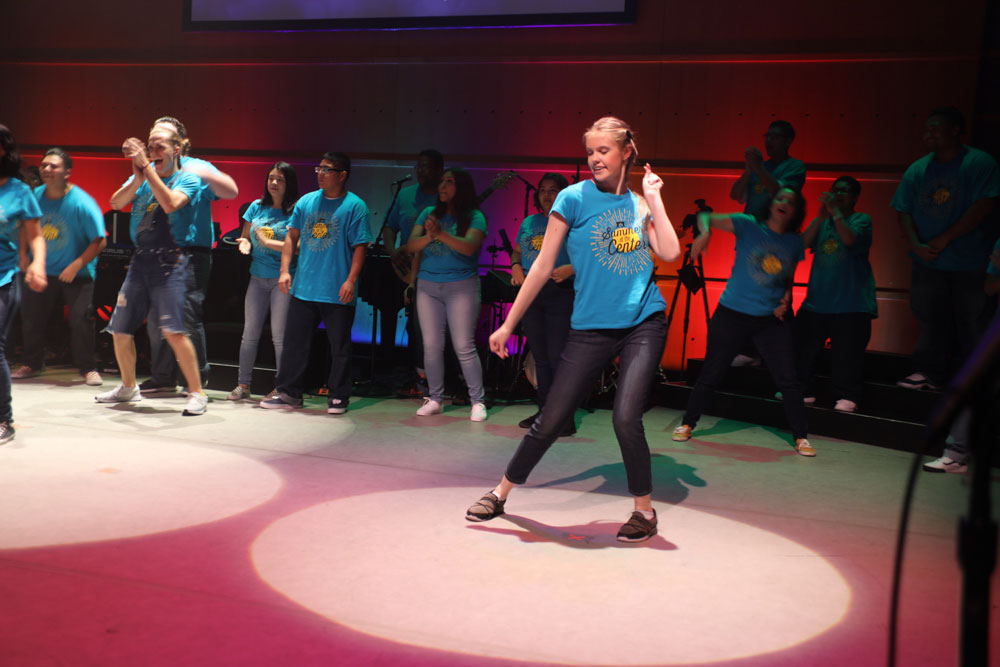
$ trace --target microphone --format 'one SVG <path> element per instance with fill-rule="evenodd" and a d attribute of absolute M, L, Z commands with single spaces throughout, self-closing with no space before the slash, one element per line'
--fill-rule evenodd
<path fill-rule="evenodd" d="M 508 255 L 512 254 L 513 250 L 513 247 L 505 229 L 502 228 L 498 231 L 501 238 L 503 248 Z"/>
<path fill-rule="evenodd" d="M 400 185 L 412 179 L 412 174 L 408 174 L 403 177 L 392 182 L 392 186 Z"/>

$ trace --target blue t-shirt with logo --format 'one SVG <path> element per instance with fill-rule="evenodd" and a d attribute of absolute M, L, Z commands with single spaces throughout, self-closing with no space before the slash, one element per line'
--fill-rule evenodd
<path fill-rule="evenodd" d="M 46 241 L 46 274 L 58 277 L 65 268 L 79 257 L 95 239 L 105 237 L 106 231 L 101 210 L 95 200 L 78 186 L 72 186 L 64 196 L 58 199 L 49 199 L 45 194 L 45 185 L 35 187 L 34 193 L 42 213 L 41 222 L 41 232 Z M 78 276 L 94 279 L 96 274 L 96 257 L 79 271 Z"/>
<path fill-rule="evenodd" d="M 194 215 L 195 237 L 190 245 L 200 247 L 210 248 L 214 246 L 215 236 L 212 215 L 212 202 L 220 199 L 212 190 L 208 183 L 200 180 L 202 186 L 194 208 Z M 218 173 L 218 169 L 208 161 L 188 156 L 181 156 L 181 169 L 193 165 L 199 165 L 208 171 Z"/>
<path fill-rule="evenodd" d="M 397 232 L 397 242 L 400 247 L 406 244 L 411 234 L 416 220 L 427 207 L 435 205 L 438 195 L 436 188 L 431 194 L 424 193 L 418 185 L 412 185 L 401 190 L 389 219 L 385 226 Z"/>
<path fill-rule="evenodd" d="M 373 240 L 369 222 L 370 214 L 366 203 L 351 191 L 342 197 L 330 199 L 324 196 L 321 189 L 302 196 L 296 204 L 286 226 L 300 232 L 298 267 L 291 289 L 292 296 L 307 301 L 341 304 L 339 293 L 350 272 L 355 246 L 370 244 Z"/>
<path fill-rule="evenodd" d="M 735 235 L 735 259 L 731 275 L 719 303 L 727 308 L 752 316 L 762 316 L 771 315 L 785 294 L 789 279 L 793 276 L 797 262 L 804 258 L 804 247 L 800 234 L 793 232 L 780 234 L 772 230 L 765 224 L 746 214 L 735 213 L 730 215 Z"/>
<path fill-rule="evenodd" d="M 963 145 L 961 152 L 954 160 L 943 164 L 936 161 L 932 152 L 913 163 L 906 171 L 890 204 L 894 209 L 912 216 L 917 237 L 921 242 L 926 243 L 952 227 L 973 204 L 982 199 L 1000 196 L 1000 174 L 995 160 L 986 152 Z M 935 260 L 927 262 L 910 253 L 913 260 L 931 268 L 947 271 L 978 271 L 988 257 L 991 240 L 988 225 L 980 224 L 975 230 L 949 243 Z"/>
<path fill-rule="evenodd" d="M 22 223 L 26 220 L 39 219 L 42 215 L 36 199 L 28 185 L 15 178 L 8 178 L 6 182 L 0 186 L 0 287 L 9 284 L 19 269 L 19 236 Z"/>
<path fill-rule="evenodd" d="M 849 313 L 865 313 L 877 318 L 877 305 L 875 291 L 875 282 L 869 259 L 869 252 L 872 242 L 872 220 L 866 213 L 854 212 L 844 221 L 856 236 L 855 242 L 849 247 L 843 244 L 832 217 L 823 221 L 810 248 L 814 255 L 810 275 L 807 295 L 801 307 L 814 312 L 830 314 Z"/>
<path fill-rule="evenodd" d="M 517 243 L 521 253 L 522 267 L 527 274 L 539 254 L 547 227 L 548 216 L 540 213 L 529 216 L 523 221 L 517 236 Z M 559 250 L 555 265 L 557 267 L 569 264 L 569 255 L 564 241 Z"/>
<path fill-rule="evenodd" d="M 281 251 L 273 250 L 265 247 L 260 241 L 258 235 L 258 230 L 262 230 L 263 234 L 269 239 L 283 242 L 287 234 L 288 224 L 291 214 L 286 214 L 281 208 L 263 207 L 259 198 L 251 203 L 243 215 L 243 219 L 251 225 L 248 234 L 252 247 L 252 260 L 250 268 L 250 274 L 259 278 L 275 279 L 279 277 L 281 261 Z M 293 259 L 291 270 L 294 274 L 297 254 Z"/>
<path fill-rule="evenodd" d="M 193 206 L 193 223 L 195 227 L 193 240 L 186 245 L 209 248 L 213 247 L 215 236 L 211 208 L 212 202 L 220 199 L 211 189 L 210 185 L 199 178 L 198 180 L 201 185 L 199 191 L 199 197 L 191 198 Z M 210 172 L 220 172 L 217 168 L 209 162 L 201 159 L 188 156 L 181 156 L 180 161 L 182 170 L 185 165 L 200 165 Z M 133 174 L 123 183 L 123 187 L 131 183 L 135 179 Z"/>
<path fill-rule="evenodd" d="M 478 276 L 478 252 L 471 256 L 460 253 L 439 241 L 431 241 L 422 251 L 418 279 L 433 282 L 452 282 Z M 485 234 L 487 229 L 485 216 L 478 210 L 474 210 L 471 214 L 469 229 L 478 229 Z M 443 230 L 454 236 L 457 232 L 457 220 L 447 213 L 439 222 Z M 427 218 L 433 211 L 433 207 L 426 207 L 414 224 L 422 226 Z"/>
<path fill-rule="evenodd" d="M 806 169 L 803 161 L 790 157 L 777 164 L 772 160 L 766 160 L 762 164 L 766 171 L 782 185 L 801 190 L 806 180 Z M 747 186 L 744 213 L 761 219 L 766 218 L 768 213 L 767 208 L 772 196 L 754 173 L 752 171 Z"/>
<path fill-rule="evenodd" d="M 571 322 L 572 329 L 623 329 L 637 325 L 656 312 L 665 310 L 666 304 L 654 280 L 654 264 L 646 231 L 649 209 L 639 196 L 630 191 L 621 196 L 602 192 L 591 179 L 570 186 L 560 191 L 550 213 L 560 215 L 569 225 L 566 248 L 575 273 L 575 299 Z"/>
<path fill-rule="evenodd" d="M 137 191 L 132 204 L 130 223 L 130 232 L 137 249 L 148 249 L 192 246 L 196 237 L 194 221 L 195 212 L 203 183 L 200 178 L 192 173 L 180 170 L 173 173 L 165 183 L 168 189 L 180 191 L 189 197 L 189 201 L 184 207 L 166 215 L 153 194 L 148 181 L 144 181 Z"/>

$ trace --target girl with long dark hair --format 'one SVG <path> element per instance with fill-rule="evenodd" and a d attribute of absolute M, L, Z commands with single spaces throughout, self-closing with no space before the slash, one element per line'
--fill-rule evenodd
<path fill-rule="evenodd" d="M 416 414 L 420 416 L 428 416 L 442 412 L 444 385 L 444 367 L 445 329 L 449 329 L 472 405 L 470 415 L 472 421 L 485 421 L 487 417 L 481 365 L 476 348 L 474 336 L 481 303 L 478 259 L 481 246 L 486 234 L 486 220 L 478 206 L 474 183 L 470 174 L 463 169 L 453 167 L 444 172 L 438 191 L 438 203 L 424 210 L 415 222 L 407 247 L 407 252 L 421 254 L 416 290 L 417 308 L 424 345 L 424 363 L 428 380 L 428 395 Z"/>
<path fill-rule="evenodd" d="M 230 400 L 241 400 L 249 398 L 252 371 L 265 318 L 270 310 L 271 337 L 276 361 L 280 363 L 285 324 L 291 297 L 278 288 L 282 250 L 290 215 L 298 198 L 298 186 L 296 172 L 290 164 L 279 161 L 268 171 L 263 196 L 251 203 L 242 217 L 243 224 L 241 236 L 238 240 L 239 250 L 243 255 L 251 255 L 250 278 L 245 298 L 245 318 L 239 356 L 238 384 L 226 397 Z"/>

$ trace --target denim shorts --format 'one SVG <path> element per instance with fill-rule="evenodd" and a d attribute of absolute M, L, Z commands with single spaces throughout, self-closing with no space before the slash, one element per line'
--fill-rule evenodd
<path fill-rule="evenodd" d="M 178 248 L 138 249 L 132 259 L 124 281 L 120 289 L 112 316 L 106 328 L 107 332 L 132 335 L 143 323 L 152 308 L 159 316 L 158 327 L 165 332 L 186 333 L 184 308 L 187 256 Z"/>

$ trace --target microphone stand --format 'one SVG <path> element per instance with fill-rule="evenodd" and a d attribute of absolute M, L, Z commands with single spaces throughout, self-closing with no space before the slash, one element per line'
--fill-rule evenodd
<path fill-rule="evenodd" d="M 370 342 L 370 352 L 368 384 L 370 389 L 375 386 L 376 345 L 379 323 L 379 309 L 377 303 L 371 303 L 373 309 L 372 314 L 372 330 Z M 394 209 L 404 181 L 397 181 L 390 186 L 394 191 L 391 202 L 387 210 L 372 248 L 368 250 L 372 253 L 377 252 L 385 228 Z M 382 249 L 391 257 L 393 249 L 386 249 L 383 242 Z M 396 341 L 392 341 L 393 347 Z"/>

